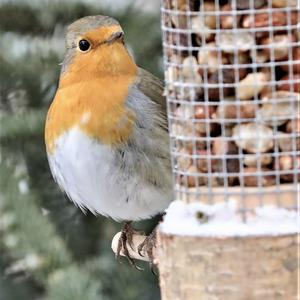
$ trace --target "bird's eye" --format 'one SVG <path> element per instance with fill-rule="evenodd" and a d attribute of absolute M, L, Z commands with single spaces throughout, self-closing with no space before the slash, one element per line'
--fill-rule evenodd
<path fill-rule="evenodd" d="M 122 32 L 118 32 L 115 34 L 115 38 L 118 39 L 120 39 L 124 37 L 124 33 Z"/>
<path fill-rule="evenodd" d="M 91 46 L 90 42 L 84 39 L 83 39 L 79 41 L 78 45 L 79 49 L 83 52 L 85 52 L 89 50 L 90 50 Z"/>

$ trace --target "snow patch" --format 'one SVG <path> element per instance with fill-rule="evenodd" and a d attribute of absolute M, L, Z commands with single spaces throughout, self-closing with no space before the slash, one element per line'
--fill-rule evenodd
<path fill-rule="evenodd" d="M 18 184 L 19 192 L 22 194 L 28 194 L 29 190 L 29 188 L 28 184 L 26 180 L 20 180 Z"/>
<path fill-rule="evenodd" d="M 299 222 L 296 210 L 290 210 L 270 205 L 257 208 L 252 216 L 248 216 L 245 223 L 239 214 L 237 214 L 237 203 L 235 200 L 209 205 L 201 203 L 193 203 L 187 204 L 178 200 L 171 203 L 164 218 L 164 220 L 160 225 L 160 230 L 167 234 L 172 234 L 190 236 L 217 237 L 236 236 L 251 236 L 274 235 L 281 235 L 290 234 L 298 232 L 299 226 Z"/>

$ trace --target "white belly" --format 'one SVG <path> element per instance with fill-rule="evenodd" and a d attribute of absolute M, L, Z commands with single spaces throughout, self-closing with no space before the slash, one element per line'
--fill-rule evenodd
<path fill-rule="evenodd" d="M 89 138 L 78 129 L 74 128 L 59 138 L 55 152 L 48 157 L 52 173 L 60 186 L 68 195 L 73 202 L 83 209 L 88 209 L 94 213 L 105 215 L 117 220 L 135 220 L 148 218 L 164 210 L 172 199 L 171 185 L 172 187 L 171 179 L 166 181 L 166 187 L 164 188 L 149 184 L 140 174 L 125 172 L 121 164 L 116 159 L 115 150 L 109 147 Z M 162 173 L 161 178 L 166 178 L 167 174 L 171 170 L 155 170 Z"/>

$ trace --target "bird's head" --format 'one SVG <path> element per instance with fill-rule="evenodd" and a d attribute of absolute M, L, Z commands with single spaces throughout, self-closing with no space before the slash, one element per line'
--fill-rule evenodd
<path fill-rule="evenodd" d="M 79 19 L 70 25 L 67 30 L 66 41 L 66 54 L 63 64 L 62 73 L 67 72 L 89 74 L 93 76 L 102 75 L 113 75 L 126 74 L 135 71 L 136 66 L 132 58 L 129 54 L 124 43 L 124 33 L 118 21 L 108 16 L 97 15 L 95 16 L 90 16 Z"/>

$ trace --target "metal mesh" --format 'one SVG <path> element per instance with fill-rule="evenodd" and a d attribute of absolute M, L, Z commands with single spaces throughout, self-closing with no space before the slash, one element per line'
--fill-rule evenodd
<path fill-rule="evenodd" d="M 260 205 L 270 203 L 289 208 L 297 208 L 297 189 L 300 176 L 300 114 L 299 109 L 300 93 L 300 37 L 299 8 L 296 0 L 234 0 L 230 1 L 162 0 L 162 24 L 166 89 L 173 170 L 177 198 L 187 201 L 200 201 L 212 203 L 219 200 L 238 199 L 243 215 Z"/>

